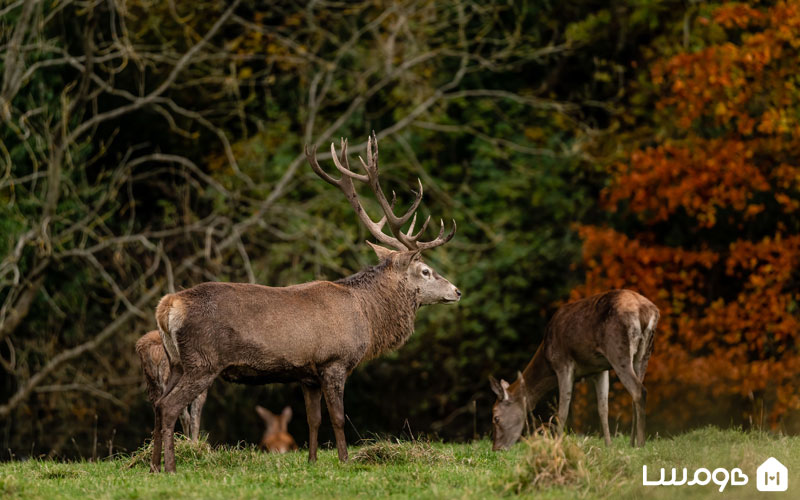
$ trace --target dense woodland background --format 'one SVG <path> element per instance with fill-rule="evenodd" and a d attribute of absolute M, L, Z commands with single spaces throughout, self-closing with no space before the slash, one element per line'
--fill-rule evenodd
<path fill-rule="evenodd" d="M 349 380 L 345 396 L 349 440 L 383 434 L 426 433 L 460 441 L 489 432 L 489 374 L 512 379 L 531 357 L 553 310 L 567 300 L 616 286 L 636 289 L 657 303 L 663 315 L 647 379 L 649 432 L 672 433 L 706 423 L 800 431 L 800 306 L 800 2 L 640 1 L 293 1 L 5 0 L 0 6 L 0 438 L 3 457 L 91 455 L 95 432 L 101 450 L 133 450 L 149 437 L 153 420 L 133 346 L 138 336 L 154 328 L 153 309 L 160 295 L 208 280 L 255 282 L 278 286 L 318 279 L 337 279 L 376 261 L 343 195 L 313 175 L 302 154 L 304 144 L 318 145 L 322 163 L 331 141 L 348 136 L 352 154 L 363 153 L 367 134 L 374 129 L 380 139 L 382 181 L 407 204 L 417 176 L 426 187 L 422 212 L 459 222 L 456 238 L 426 258 L 465 293 L 460 305 L 423 308 L 412 340 L 397 352 L 362 365 Z M 290 429 L 301 443 L 307 435 L 299 386 L 244 387 L 217 382 L 211 391 L 202 423 L 212 442 L 256 442 L 262 430 L 254 405 L 296 410 Z M 584 383 L 573 407 L 572 425 L 579 430 L 594 429 L 593 389 Z M 612 416 L 627 431 L 630 403 L 617 383 L 611 398 Z M 544 419 L 551 413 L 546 402 L 537 411 Z M 322 441 L 332 436 L 326 420 Z"/>

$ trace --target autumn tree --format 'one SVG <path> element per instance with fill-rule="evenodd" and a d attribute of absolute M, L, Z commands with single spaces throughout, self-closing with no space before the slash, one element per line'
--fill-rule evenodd
<path fill-rule="evenodd" d="M 627 115 L 628 151 L 622 160 L 609 164 L 610 181 L 602 195 L 608 223 L 583 226 L 585 283 L 572 291 L 574 299 L 610 288 L 628 287 L 640 291 L 663 311 L 648 372 L 649 409 L 657 421 L 674 429 L 698 422 L 738 423 L 777 427 L 791 411 L 800 409 L 800 271 L 800 156 L 800 78 L 796 70 L 800 55 L 800 1 L 736 3 L 701 7 L 684 21 L 683 46 L 653 49 L 657 55 L 636 93 L 639 111 Z M 617 412 L 628 413 L 629 399 L 616 398 Z"/>

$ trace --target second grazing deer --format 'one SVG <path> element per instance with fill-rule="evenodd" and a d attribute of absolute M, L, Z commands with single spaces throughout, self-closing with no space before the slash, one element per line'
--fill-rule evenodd
<path fill-rule="evenodd" d="M 609 369 L 613 368 L 633 400 L 633 418 L 631 446 L 643 446 L 645 442 L 645 409 L 647 392 L 643 384 L 649 358 L 653 348 L 654 334 L 660 315 L 656 306 L 642 295 L 629 290 L 613 290 L 566 304 L 557 311 L 547 326 L 543 340 L 532 359 L 512 384 L 490 377 L 490 385 L 497 398 L 493 408 L 493 450 L 507 449 L 519 439 L 529 413 L 549 391 L 558 388 L 558 431 L 562 432 L 568 416 L 574 381 L 586 377 L 594 378 L 598 410 L 606 444 L 611 445 L 608 418 Z"/>
<path fill-rule="evenodd" d="M 148 398 L 153 405 L 161 397 L 164 392 L 170 371 L 168 359 L 159 332 L 155 329 L 142 336 L 136 343 L 136 351 L 140 358 L 146 383 Z M 199 435 L 201 414 L 207 395 L 207 391 L 203 391 L 181 412 L 180 419 L 184 434 L 190 437 L 192 441 L 198 441 Z M 160 429 L 160 421 L 157 413 L 154 428 Z"/>
<path fill-rule="evenodd" d="M 293 438 L 288 432 L 288 425 L 292 417 L 292 409 L 288 406 L 284 408 L 280 414 L 276 414 L 258 405 L 255 408 L 256 412 L 263 420 L 266 428 L 259 445 L 260 449 L 273 453 L 287 453 L 285 452 L 296 450 L 298 447 Z"/>
<path fill-rule="evenodd" d="M 177 418 L 183 408 L 209 386 L 218 375 L 229 381 L 254 384 L 299 381 L 303 389 L 309 429 L 309 462 L 317 458 L 317 438 L 321 417 L 320 399 L 323 393 L 333 426 L 340 461 L 347 461 L 343 396 L 346 378 L 361 362 L 402 346 L 413 332 L 417 311 L 422 305 L 458 302 L 461 292 L 422 260 L 421 252 L 447 243 L 454 235 L 456 226 L 445 236 L 443 221 L 437 237 L 430 241 L 419 241 L 431 217 L 425 221 L 418 232 L 414 232 L 415 213 L 422 199 L 422 183 L 410 209 L 400 217 L 393 212 L 395 197 L 389 203 L 379 184 L 377 138 L 373 135 L 367 143 L 367 162 L 359 158 L 366 174 L 356 173 L 349 168 L 346 140 L 342 140 L 341 156 L 337 157 L 333 143 L 331 149 L 334 164 L 341 174 L 339 179 L 332 178 L 317 163 L 315 150 L 306 150 L 306 156 L 315 173 L 342 191 L 360 220 L 378 241 L 393 248 L 370 244 L 379 258 L 379 263 L 338 281 L 317 281 L 286 287 L 270 287 L 253 284 L 207 282 L 163 297 L 156 309 L 156 318 L 169 359 L 172 374 L 164 395 L 155 405 L 162 423 L 160 431 L 154 433 L 151 470 L 160 471 L 161 448 L 164 443 L 165 471 L 175 472 L 173 429 Z M 365 211 L 355 190 L 354 180 L 368 184 L 384 213 L 376 223 Z M 392 235 L 382 232 L 386 224 Z M 407 232 L 402 228 L 411 221 Z"/>

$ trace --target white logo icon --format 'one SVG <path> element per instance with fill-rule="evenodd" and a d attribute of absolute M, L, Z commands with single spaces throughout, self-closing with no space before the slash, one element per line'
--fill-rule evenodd
<path fill-rule="evenodd" d="M 758 491 L 786 491 L 788 487 L 788 469 L 779 461 L 773 457 L 770 457 L 762 464 L 757 468 L 757 479 L 756 483 Z"/>

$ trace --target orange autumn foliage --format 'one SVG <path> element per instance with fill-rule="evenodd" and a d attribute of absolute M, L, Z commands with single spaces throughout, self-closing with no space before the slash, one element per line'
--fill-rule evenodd
<path fill-rule="evenodd" d="M 723 4 L 698 21 L 702 49 L 657 60 L 650 67 L 651 82 L 658 96 L 652 127 L 659 132 L 645 147 L 634 145 L 622 161 L 609 166 L 611 181 L 601 200 L 615 222 L 611 227 L 583 226 L 585 282 L 572 292 L 573 299 L 611 288 L 633 288 L 648 297 L 661 309 L 662 315 L 647 376 L 649 410 L 672 428 L 689 426 L 706 416 L 732 408 L 734 414 L 717 416 L 741 424 L 762 417 L 774 428 L 793 410 L 800 410 L 800 179 L 800 77 L 796 68 L 800 57 L 800 0 L 792 0 L 768 5 Z M 629 399 L 612 397 L 612 410 L 629 417 Z M 701 39 L 713 26 L 716 36 Z M 719 41 L 721 31 L 728 39 Z"/>

